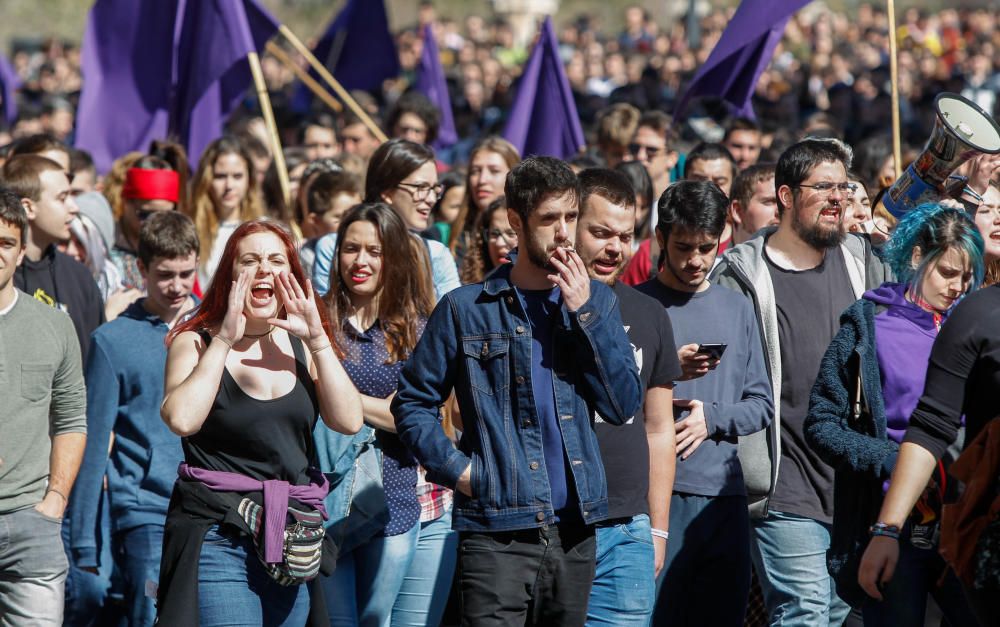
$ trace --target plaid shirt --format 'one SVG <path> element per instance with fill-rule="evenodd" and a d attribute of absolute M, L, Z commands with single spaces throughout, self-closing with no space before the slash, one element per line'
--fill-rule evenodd
<path fill-rule="evenodd" d="M 419 466 L 416 491 L 421 510 L 420 517 L 420 522 L 428 522 L 438 519 L 450 508 L 453 501 L 453 492 L 449 489 L 427 481 L 425 477 L 426 472 L 422 466 Z"/>

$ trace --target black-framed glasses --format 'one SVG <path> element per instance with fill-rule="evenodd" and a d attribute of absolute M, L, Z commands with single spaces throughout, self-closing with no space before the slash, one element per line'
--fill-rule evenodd
<path fill-rule="evenodd" d="M 821 182 L 812 185 L 804 184 L 800 184 L 795 187 L 800 188 L 804 188 L 811 189 L 821 195 L 829 195 L 836 189 L 846 196 L 851 196 L 857 189 L 857 184 L 848 182 L 839 183 Z"/>
<path fill-rule="evenodd" d="M 640 150 L 645 149 L 647 158 L 652 159 L 661 153 L 664 149 L 660 147 L 656 147 L 637 143 L 630 143 L 628 146 L 629 153 L 633 156 L 638 156 Z"/>
<path fill-rule="evenodd" d="M 432 192 L 435 197 L 440 197 L 443 191 L 443 186 L 439 183 L 433 184 L 423 183 L 419 184 L 407 183 L 400 183 L 396 186 L 408 192 L 415 203 L 427 199 Z"/>
<path fill-rule="evenodd" d="M 518 239 L 517 234 L 513 229 L 507 229 L 503 230 L 495 229 L 485 229 L 482 234 L 487 241 L 498 241 L 502 240 L 509 245 L 513 246 L 517 244 Z"/>

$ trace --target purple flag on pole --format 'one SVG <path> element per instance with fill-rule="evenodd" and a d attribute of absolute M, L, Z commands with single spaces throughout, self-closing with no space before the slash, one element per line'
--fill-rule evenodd
<path fill-rule="evenodd" d="M 21 86 L 21 80 L 13 67 L 6 58 L 0 53 L 0 99 L 2 99 L 2 115 L 8 127 L 12 127 L 17 118 L 16 90 Z"/>
<path fill-rule="evenodd" d="M 277 29 L 277 22 L 253 0 L 97 0 L 90 13 L 82 50 L 82 70 L 85 78 L 78 115 L 76 145 L 91 153 L 100 172 L 106 172 L 114 160 L 130 151 L 145 150 L 152 139 L 172 137 L 183 143 L 193 163 L 211 140 L 221 135 L 227 117 L 252 82 L 246 55 L 250 50 L 261 50 Z"/>
<path fill-rule="evenodd" d="M 584 145 L 584 136 L 570 86 L 559 54 L 557 38 L 550 17 L 546 17 L 539 36 L 518 84 L 514 102 L 503 135 L 509 141 L 525 156 L 534 155 L 567 158 L 577 153 Z"/>
<path fill-rule="evenodd" d="M 357 89 L 371 91 L 380 90 L 384 80 L 398 76 L 400 72 L 399 60 L 393 37 L 389 30 L 388 19 L 383 0 L 348 0 L 312 51 L 318 60 L 326 66 L 341 85 L 348 90 Z M 299 85 L 293 105 L 298 112 L 307 111 L 312 101 L 312 93 L 303 85 Z M 319 81 L 319 76 L 311 69 L 310 74 Z"/>
<path fill-rule="evenodd" d="M 431 24 L 425 24 L 423 38 L 423 49 L 415 88 L 429 99 L 440 111 L 441 116 L 438 136 L 434 144 L 435 149 L 447 148 L 458 141 L 445 75 L 440 63 L 439 55 Z"/>
<path fill-rule="evenodd" d="M 743 0 L 707 60 L 698 70 L 675 109 L 675 117 L 681 117 L 692 98 L 700 96 L 716 96 L 731 105 L 737 115 L 755 118 L 751 101 L 758 79 L 769 63 L 791 16 L 811 0 Z"/>

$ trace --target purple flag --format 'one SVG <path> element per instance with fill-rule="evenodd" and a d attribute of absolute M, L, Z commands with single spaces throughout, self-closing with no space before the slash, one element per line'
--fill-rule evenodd
<path fill-rule="evenodd" d="M 769 63 L 791 16 L 811 0 L 743 0 L 707 60 L 698 70 L 675 109 L 675 117 L 681 117 L 692 98 L 699 96 L 717 96 L 732 106 L 737 115 L 755 118 L 751 101 L 758 79 Z"/>
<path fill-rule="evenodd" d="M 452 146 L 458 141 L 448 89 L 443 69 L 441 65 L 437 46 L 433 33 L 432 24 L 425 24 L 423 38 L 423 49 L 416 82 L 416 89 L 430 100 L 440 111 L 441 116 L 438 135 L 433 147 L 438 150 Z"/>
<path fill-rule="evenodd" d="M 99 171 L 106 172 L 114 160 L 130 151 L 145 150 L 151 140 L 171 136 L 184 145 L 193 163 L 210 141 L 222 134 L 224 122 L 252 82 L 246 55 L 251 50 L 260 50 L 277 28 L 277 22 L 253 0 L 97 0 L 89 17 L 82 50 L 83 88 L 78 115 L 76 145 L 92 154 Z"/>
<path fill-rule="evenodd" d="M 398 76 L 400 72 L 399 60 L 393 37 L 389 29 L 384 0 L 348 0 L 312 51 L 316 58 L 327 67 L 341 85 L 348 90 L 357 89 L 371 91 L 379 91 L 384 80 Z M 312 93 L 303 85 L 299 85 L 293 105 L 298 112 L 307 111 L 312 101 Z M 319 81 L 319 76 L 311 69 L 310 74 Z"/>
<path fill-rule="evenodd" d="M 7 59 L 0 53 L 0 104 L 2 104 L 2 115 L 8 127 L 12 127 L 17 119 L 17 111 L 16 92 L 20 87 L 22 83 L 21 79 Z"/>
<path fill-rule="evenodd" d="M 577 110 L 558 50 L 558 43 L 550 17 L 546 17 L 541 29 L 540 36 L 523 71 L 503 136 L 515 146 L 523 156 L 534 155 L 567 158 L 577 153 L 584 145 L 584 138 Z"/>

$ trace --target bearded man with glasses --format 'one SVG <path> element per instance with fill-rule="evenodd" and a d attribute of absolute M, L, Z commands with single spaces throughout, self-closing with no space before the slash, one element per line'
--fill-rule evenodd
<path fill-rule="evenodd" d="M 839 327 L 839 314 L 869 289 L 884 283 L 889 272 L 872 252 L 868 236 L 847 232 L 843 222 L 852 187 L 846 175 L 853 157 L 850 148 L 838 140 L 808 138 L 788 148 L 779 158 L 774 176 L 780 225 L 760 231 L 755 237 L 727 251 L 712 276 L 712 281 L 744 293 L 753 303 L 760 326 L 775 404 L 774 420 L 768 430 L 741 438 L 740 453 L 752 521 L 751 554 L 770 616 L 771 625 L 842 625 L 850 608 L 839 598 L 826 566 L 833 512 L 833 469 L 806 445 L 803 430 L 810 394 L 821 359 Z"/>

